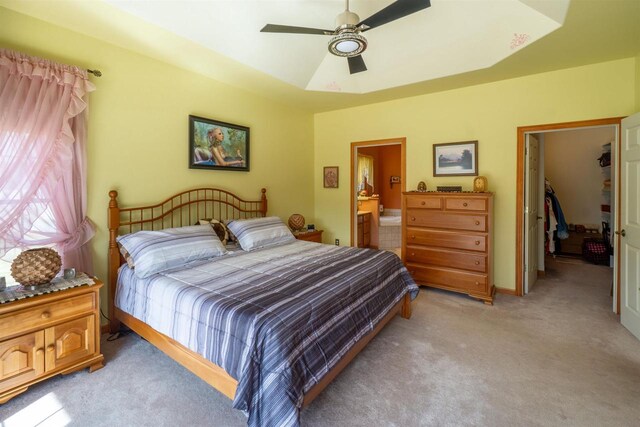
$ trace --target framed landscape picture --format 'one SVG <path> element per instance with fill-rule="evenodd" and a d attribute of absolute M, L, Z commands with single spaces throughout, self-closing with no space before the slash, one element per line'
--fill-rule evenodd
<path fill-rule="evenodd" d="M 323 172 L 323 178 L 324 188 L 338 188 L 339 180 L 339 170 L 338 166 L 330 166 L 328 167 L 324 167 Z"/>
<path fill-rule="evenodd" d="M 460 142 L 437 144 L 433 144 L 433 176 L 478 176 L 478 141 L 465 141 Z"/>
<path fill-rule="evenodd" d="M 222 122 L 190 115 L 189 120 L 189 168 L 197 169 L 249 171 L 249 165 L 250 131 L 248 127 Z"/>

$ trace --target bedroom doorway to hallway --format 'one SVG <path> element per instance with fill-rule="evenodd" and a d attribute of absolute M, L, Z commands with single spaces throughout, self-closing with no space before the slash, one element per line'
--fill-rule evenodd
<path fill-rule="evenodd" d="M 405 189 L 406 153 L 405 155 L 406 137 L 389 139 L 355 142 L 351 143 L 350 206 L 350 226 L 351 246 L 390 250 L 396 252 L 400 257 L 402 215 L 401 208 L 401 196 Z"/>
<path fill-rule="evenodd" d="M 560 278 L 577 264 L 583 263 L 582 257 L 607 267 L 593 266 L 601 269 L 602 292 L 613 293 L 612 307 L 614 312 L 619 312 L 620 292 L 618 273 L 618 239 L 610 237 L 619 220 L 619 189 L 618 158 L 620 146 L 620 118 L 606 119 L 522 127 L 518 128 L 516 270 L 516 295 L 525 295 L 533 288 L 538 278 L 550 274 L 549 279 Z M 610 246 L 613 247 L 613 260 L 609 260 Z M 549 267 L 545 270 L 545 255 Z M 610 263 L 614 273 L 608 267 Z"/>

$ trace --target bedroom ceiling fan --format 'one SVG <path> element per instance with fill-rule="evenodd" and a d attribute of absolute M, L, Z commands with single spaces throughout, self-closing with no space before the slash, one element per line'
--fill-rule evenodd
<path fill-rule="evenodd" d="M 347 58 L 351 75 L 368 70 L 361 55 L 367 47 L 367 40 L 361 33 L 430 7 L 430 0 L 397 0 L 361 22 L 359 16 L 349 10 L 349 0 L 346 0 L 346 10 L 336 17 L 336 30 L 328 30 L 312 28 L 272 24 L 265 25 L 260 32 L 279 33 L 327 35 L 333 36 L 328 43 L 328 51 L 334 55 Z"/>

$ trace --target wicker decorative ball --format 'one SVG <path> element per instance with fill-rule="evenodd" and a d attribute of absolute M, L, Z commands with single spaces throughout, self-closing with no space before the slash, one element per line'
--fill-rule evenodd
<path fill-rule="evenodd" d="M 50 282 L 59 272 L 61 268 L 61 257 L 55 250 L 48 248 L 38 248 L 24 251 L 16 257 L 11 266 L 11 275 L 17 282 L 24 286 L 30 286 L 46 284 Z"/>
<path fill-rule="evenodd" d="M 305 223 L 305 218 L 300 214 L 292 214 L 288 220 L 288 224 L 291 229 L 295 231 L 299 231 L 300 230 L 304 227 Z"/>

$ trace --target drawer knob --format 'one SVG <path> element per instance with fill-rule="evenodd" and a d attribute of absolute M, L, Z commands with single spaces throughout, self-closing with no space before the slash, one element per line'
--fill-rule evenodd
<path fill-rule="evenodd" d="M 411 235 L 411 237 L 410 235 L 411 239 L 415 239 L 415 235 Z"/>
<path fill-rule="evenodd" d="M 479 283 L 477 280 L 475 283 L 476 286 L 480 284 Z"/>
<path fill-rule="evenodd" d="M 475 265 L 480 265 L 480 261 L 475 261 Z"/>
<path fill-rule="evenodd" d="M 36 354 L 39 356 L 42 356 L 44 353 L 44 349 L 40 348 L 36 350 Z"/>
<path fill-rule="evenodd" d="M 54 351 L 55 347 L 53 344 L 51 344 L 47 346 L 47 351 L 50 352 Z"/>
<path fill-rule="evenodd" d="M 475 245 L 480 245 L 480 241 L 478 240 L 476 240 L 475 243 Z"/>
<path fill-rule="evenodd" d="M 411 256 L 415 256 L 415 253 L 413 252 L 412 251 Z"/>
<path fill-rule="evenodd" d="M 426 203 L 425 201 L 422 201 L 421 204 L 422 205 L 424 206 Z"/>
<path fill-rule="evenodd" d="M 464 207 L 467 207 L 468 205 L 467 201 L 466 203 L 465 201 L 463 204 Z"/>
<path fill-rule="evenodd" d="M 47 319 L 51 317 L 51 313 L 49 311 L 45 311 L 41 314 L 41 318 L 43 319 Z"/>
<path fill-rule="evenodd" d="M 480 221 L 476 220 L 475 223 L 475 225 L 480 225 Z"/>
<path fill-rule="evenodd" d="M 415 217 L 411 217 L 411 220 L 414 221 L 415 221 L 416 218 Z"/>

